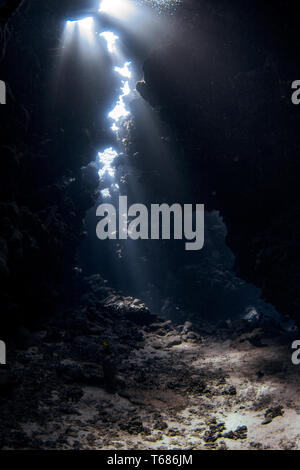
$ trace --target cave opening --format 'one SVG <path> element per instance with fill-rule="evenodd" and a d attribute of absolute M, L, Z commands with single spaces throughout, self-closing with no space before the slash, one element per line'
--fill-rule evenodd
<path fill-rule="evenodd" d="M 137 159 L 142 160 L 139 165 L 145 165 L 160 153 L 161 141 L 165 140 L 169 143 L 176 140 L 172 130 L 161 122 L 155 111 L 138 96 L 134 85 L 140 80 L 144 80 L 137 64 L 144 62 L 145 56 L 135 58 L 136 66 L 133 74 L 130 52 L 127 47 L 127 57 L 123 51 L 122 34 L 118 30 L 118 23 L 114 27 L 114 31 L 95 31 L 92 18 L 78 19 L 79 31 L 89 37 L 93 29 L 93 35 L 105 39 L 110 59 L 110 68 L 120 76 L 119 86 L 120 94 L 116 96 L 115 104 L 107 113 L 107 120 L 113 123 L 110 128 L 113 134 L 112 146 L 98 152 L 97 164 L 101 191 L 96 205 L 87 213 L 86 222 L 88 235 L 79 250 L 79 264 L 86 275 L 95 275 L 100 273 L 114 287 L 124 294 L 140 298 L 156 313 L 170 319 L 180 321 L 203 319 L 218 322 L 246 316 L 251 312 L 259 311 L 259 315 L 268 315 L 278 318 L 277 311 L 260 299 L 260 290 L 236 277 L 234 270 L 234 257 L 226 245 L 226 229 L 223 221 L 216 211 L 211 211 L 206 214 L 206 245 L 203 253 L 194 260 L 180 255 L 180 243 L 175 244 L 169 249 L 164 242 L 156 245 L 141 243 L 133 243 L 128 241 L 98 244 L 95 232 L 95 214 L 97 205 L 101 201 L 109 200 L 115 202 L 120 193 L 145 201 L 154 196 L 145 183 L 139 189 L 137 181 L 141 176 L 133 170 Z M 125 18 L 130 21 L 130 11 L 134 8 L 131 2 L 123 3 L 117 2 L 101 2 L 99 9 L 101 26 L 101 13 L 118 18 L 119 23 Z M 176 148 L 177 159 L 173 149 L 163 153 L 164 162 L 158 161 L 157 171 L 165 164 L 164 172 L 169 173 L 170 166 L 174 167 L 180 157 L 180 149 Z M 143 123 L 137 131 L 135 121 L 142 116 L 131 113 L 132 104 L 143 113 Z M 156 139 L 146 157 L 143 154 L 145 146 L 143 138 L 147 141 Z M 162 179 L 164 186 L 163 200 L 170 198 L 168 187 L 170 181 Z M 184 183 L 178 190 L 181 198 L 185 198 Z M 133 173 L 131 185 L 126 182 L 127 172 Z M 134 147 L 142 148 L 141 152 L 133 152 Z M 177 281 L 172 273 L 175 269 Z M 174 262 L 169 260 L 174 258 L 179 258 Z M 149 119 L 152 123 L 149 131 Z M 69 20 L 66 28 L 70 27 Z"/>

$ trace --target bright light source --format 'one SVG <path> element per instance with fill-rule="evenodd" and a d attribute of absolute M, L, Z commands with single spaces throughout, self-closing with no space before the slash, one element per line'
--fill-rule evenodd
<path fill-rule="evenodd" d="M 124 101 L 124 97 L 129 95 L 131 92 L 128 80 L 127 82 L 123 82 L 123 85 L 121 89 L 122 92 L 116 105 L 113 109 L 109 114 L 108 116 L 114 121 L 115 121 L 112 127 L 112 130 L 116 131 L 119 129 L 116 125 L 121 119 L 127 117 L 130 113 L 128 109 L 127 110 L 126 105 Z"/>
<path fill-rule="evenodd" d="M 114 160 L 118 155 L 118 153 L 111 147 L 110 147 L 101 152 L 98 153 L 99 160 L 103 165 L 104 166 L 100 169 L 99 174 L 100 178 L 103 177 L 106 172 L 107 172 L 109 176 L 113 177 L 115 174 L 114 168 L 111 166 Z"/>
<path fill-rule="evenodd" d="M 130 111 L 126 108 L 126 104 L 124 100 L 126 96 L 130 95 L 131 91 L 128 79 L 127 81 L 122 81 L 121 93 L 118 101 L 115 106 L 109 114 L 109 118 L 115 121 L 112 130 L 116 131 L 118 129 L 116 124 L 122 119 L 130 115 Z M 125 78 L 130 78 L 132 74 L 129 68 L 131 62 L 126 62 L 123 67 L 114 67 L 114 70 L 122 76 L 127 77 Z"/>
<path fill-rule="evenodd" d="M 126 109 L 126 105 L 123 99 L 123 96 L 121 96 L 115 107 L 113 109 L 109 114 L 108 116 L 114 121 L 116 122 L 121 121 L 119 120 L 126 117 L 131 113 Z"/>
<path fill-rule="evenodd" d="M 103 199 L 111 198 L 110 191 L 107 187 L 106 189 L 102 190 L 101 192 Z"/>
<path fill-rule="evenodd" d="M 75 28 L 76 21 L 71 20 L 67 20 L 66 23 L 68 29 L 70 30 Z"/>
<path fill-rule="evenodd" d="M 99 7 L 99 11 L 100 13 L 104 13 L 121 19 L 126 19 L 126 17 L 130 16 L 134 11 L 134 6 L 130 0 L 102 0 Z"/>
<path fill-rule="evenodd" d="M 78 21 L 79 29 L 81 37 L 91 43 L 93 40 L 95 35 L 94 26 L 94 20 L 92 17 L 88 17 Z"/>
<path fill-rule="evenodd" d="M 114 123 L 111 127 L 111 129 L 113 132 L 117 132 L 120 128 Z"/>
<path fill-rule="evenodd" d="M 70 44 L 73 38 L 75 32 L 76 22 L 74 21 L 68 20 L 65 22 L 65 26 L 63 36 L 63 48 L 67 48 Z"/>
<path fill-rule="evenodd" d="M 80 36 L 81 39 L 84 40 L 90 44 L 94 43 L 95 35 L 95 27 L 94 18 L 92 17 L 88 17 L 80 19 L 68 20 L 66 22 L 66 30 L 68 34 L 75 32 L 75 28 L 78 28 Z"/>
<path fill-rule="evenodd" d="M 130 69 L 131 62 L 126 62 L 123 67 L 117 67 L 119 66 L 114 67 L 114 70 L 122 76 L 126 78 L 131 78 L 132 74 L 131 70 Z"/>
<path fill-rule="evenodd" d="M 86 31 L 90 31 L 94 24 L 94 18 L 92 17 L 88 17 L 78 20 L 79 27 L 83 30 Z"/>
<path fill-rule="evenodd" d="M 124 83 L 122 89 L 121 87 L 122 95 L 123 97 L 128 96 L 131 92 L 130 88 L 129 83 L 127 80 L 126 82 L 122 82 Z"/>
<path fill-rule="evenodd" d="M 116 43 L 119 38 L 119 37 L 112 32 L 108 31 L 107 31 L 100 33 L 100 37 L 102 37 L 106 40 L 107 44 L 108 51 L 111 53 L 116 53 L 117 51 L 116 47 Z"/>

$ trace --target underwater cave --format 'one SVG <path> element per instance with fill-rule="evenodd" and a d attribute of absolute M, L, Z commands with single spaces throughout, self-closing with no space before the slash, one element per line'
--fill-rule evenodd
<path fill-rule="evenodd" d="M 0 224 L 0 450 L 75 450 L 128 451 L 191 452 L 203 450 L 300 450 L 299 389 L 300 256 L 299 137 L 300 113 L 296 97 L 300 66 L 298 47 L 299 19 L 284 2 L 185 0 L 0 0 L 0 117 L 1 121 Z M 136 464 L 124 460 L 115 453 L 114 464 Z"/>

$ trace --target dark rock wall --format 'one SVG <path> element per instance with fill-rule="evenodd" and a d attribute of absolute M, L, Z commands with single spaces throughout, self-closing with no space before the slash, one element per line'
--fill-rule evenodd
<path fill-rule="evenodd" d="M 2 336 L 12 326 L 22 323 L 28 324 L 52 310 L 56 302 L 65 300 L 74 286 L 75 254 L 82 235 L 82 220 L 86 210 L 94 204 L 98 182 L 97 170 L 90 166 L 83 169 L 95 156 L 97 143 L 101 138 L 101 125 L 95 122 L 101 107 L 114 91 L 112 86 L 101 80 L 99 68 L 89 74 L 76 59 L 79 53 L 74 50 L 73 61 L 67 68 L 69 75 L 61 72 L 61 42 L 64 20 L 71 11 L 87 7 L 89 2 L 70 2 L 25 0 L 21 2 L 1 2 L 1 37 L 6 39 L 2 42 L 1 79 L 7 83 L 7 104 L 0 108 L 1 129 L 0 152 L 1 157 L 0 188 L 0 303 Z M 94 77 L 94 81 L 81 79 L 84 74 Z M 59 94 L 53 84 L 59 81 Z M 99 96 L 98 101 L 93 96 Z"/>
<path fill-rule="evenodd" d="M 236 268 L 239 276 L 263 288 L 264 297 L 270 301 L 283 313 L 299 318 L 299 291 L 298 287 L 300 254 L 299 243 L 300 228 L 299 223 L 299 142 L 298 137 L 299 111 L 291 102 L 291 84 L 299 74 L 298 33 L 298 21 L 292 9 L 283 2 L 200 2 L 185 0 L 177 12 L 177 32 L 176 39 L 164 44 L 150 55 L 144 65 L 144 81 L 138 84 L 137 89 L 144 98 L 159 109 L 161 118 L 170 124 L 184 150 L 184 163 L 182 177 L 187 183 L 183 198 L 206 203 L 207 209 L 219 209 L 228 229 L 227 243 L 236 256 Z"/>

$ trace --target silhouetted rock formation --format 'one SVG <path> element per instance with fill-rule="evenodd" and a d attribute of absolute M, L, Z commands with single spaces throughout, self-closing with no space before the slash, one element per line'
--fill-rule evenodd
<path fill-rule="evenodd" d="M 171 125 L 180 144 L 184 150 L 182 178 L 187 182 L 184 198 L 204 203 L 208 209 L 219 209 L 228 229 L 227 243 L 236 256 L 236 266 L 239 276 L 263 288 L 263 295 L 284 314 L 290 314 L 299 320 L 300 232 L 299 176 L 300 172 L 298 134 L 300 113 L 291 103 L 291 85 L 299 70 L 299 55 L 296 48 L 298 29 L 293 13 L 279 2 L 272 3 L 272 8 L 257 2 L 230 2 L 224 5 L 219 2 L 199 2 L 188 0 L 177 11 L 178 30 L 176 39 L 154 51 L 144 64 L 144 81 L 138 83 L 137 89 L 144 98 L 159 109 L 161 118 Z M 284 24 L 289 24 L 288 28 L 280 28 Z M 178 199 L 184 195 L 179 192 Z"/>
<path fill-rule="evenodd" d="M 68 69 L 69 75 L 62 75 L 67 81 L 59 84 L 59 95 L 53 87 L 53 77 L 61 78 L 59 64 L 61 51 L 59 47 L 68 8 L 87 8 L 88 1 L 69 2 L 34 2 L 26 0 L 5 3 L 1 9 L 1 34 L 3 38 L 1 72 L 7 86 L 7 104 L 0 107 L 0 124 L 1 130 L 0 147 L 1 163 L 0 186 L 0 274 L 1 278 L 0 297 L 1 323 L 2 337 L 6 330 L 21 323 L 30 324 L 51 311 L 58 302 L 65 300 L 73 286 L 76 265 L 75 254 L 82 237 L 83 227 L 82 222 L 87 209 L 95 204 L 99 180 L 97 170 L 87 164 L 95 158 L 97 142 L 101 139 L 99 116 L 99 100 L 93 96 L 102 96 L 102 101 L 109 100 L 113 85 L 99 80 L 99 67 L 93 70 L 87 82 L 83 80 L 81 62 L 76 63 L 77 52 L 74 50 L 72 67 Z"/>

